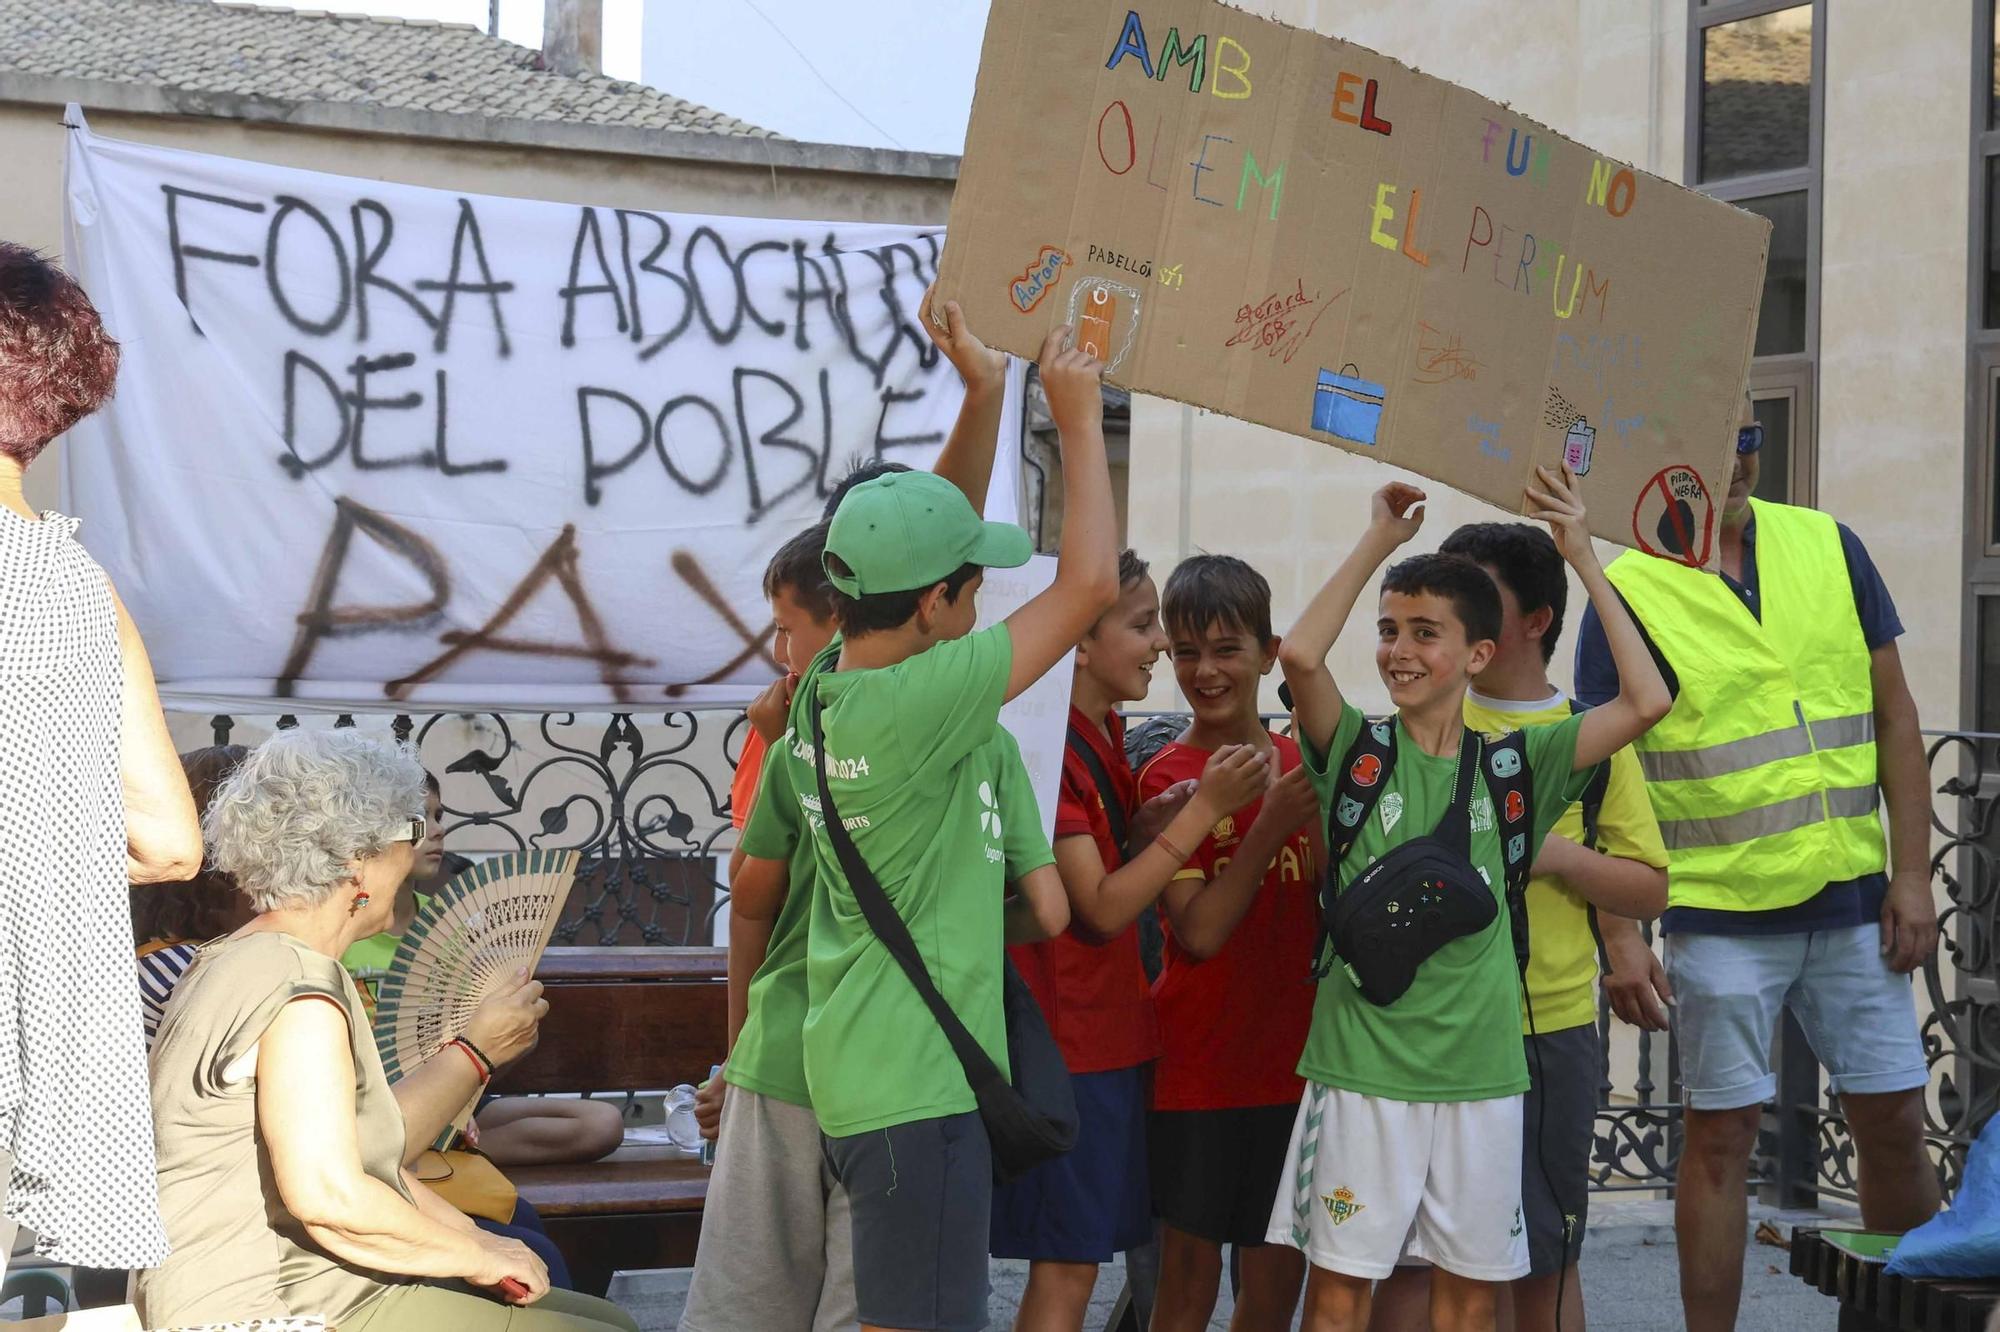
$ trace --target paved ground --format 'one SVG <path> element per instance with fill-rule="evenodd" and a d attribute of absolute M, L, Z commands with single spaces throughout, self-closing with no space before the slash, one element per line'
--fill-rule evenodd
<path fill-rule="evenodd" d="M 1593 1332 L 1677 1332 L 1681 1327 L 1675 1249 L 1667 1203 L 1629 1202 L 1594 1206 L 1583 1261 L 1587 1319 Z M 1745 1254 L 1744 1300 L 1738 1326 L 1748 1332 L 1809 1332 L 1836 1327 L 1835 1304 L 1790 1275 L 1786 1251 L 1753 1242 Z M 650 1332 L 669 1332 L 675 1325 L 686 1290 L 686 1271 L 621 1274 L 610 1293 Z M 1025 1263 L 995 1262 L 990 1310 L 994 1329 L 1010 1328 L 1025 1277 Z M 1087 1330 L 1102 1329 L 1121 1284 L 1121 1274 L 1111 1270 L 1100 1282 Z M 1793 1225 L 1826 1219 L 1823 1214 L 1778 1213 L 1753 1206 L 1753 1219 L 1770 1219 L 1787 1235 Z M 1227 1291 L 1211 1328 L 1226 1329 L 1229 1311 Z"/>

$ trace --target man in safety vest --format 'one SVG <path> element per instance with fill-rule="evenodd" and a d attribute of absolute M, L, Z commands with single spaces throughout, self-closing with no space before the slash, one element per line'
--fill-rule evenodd
<path fill-rule="evenodd" d="M 1664 975 L 1629 923 L 1605 920 L 1608 952 L 1624 975 L 1606 980 L 1666 1028 L 1664 1001 L 1674 1005 L 1682 1071 L 1685 1138 L 1675 1201 L 1685 1325 L 1694 1332 L 1733 1328 L 1740 1299 L 1746 1224 L 1746 1173 L 1764 1103 L 1777 1091 L 1769 1045 L 1781 1008 L 1790 1007 L 1831 1077 L 1858 1152 L 1860 1205 L 1868 1229 L 1900 1231 L 1927 1220 L 1939 1206 L 1938 1182 L 1924 1147 L 1923 1089 L 1928 1080 L 1909 976 L 1934 950 L 1938 925 L 1929 877 L 1930 800 L 1919 721 L 1894 642 L 1903 630 L 1890 595 L 1858 537 L 1820 511 L 1753 500 L 1763 435 L 1746 402 L 1720 531 L 1721 577 L 1638 552 L 1621 555 L 1607 570 L 1658 658 L 1676 706 L 1636 744 L 1670 862 Z M 1617 675 L 1599 622 L 1588 613 L 1579 632 L 1575 695 L 1591 704 L 1617 694 Z M 1662 521 L 1663 540 L 1697 528 Z"/>

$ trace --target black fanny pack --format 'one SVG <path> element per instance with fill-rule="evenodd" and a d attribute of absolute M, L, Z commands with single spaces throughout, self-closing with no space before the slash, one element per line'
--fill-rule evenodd
<path fill-rule="evenodd" d="M 1422 964 L 1447 943 L 1489 928 L 1498 913 L 1494 892 L 1470 860 L 1471 808 L 1476 779 L 1484 766 L 1506 867 L 1505 895 L 1509 904 L 1517 963 L 1525 967 L 1528 944 L 1524 895 L 1531 865 L 1532 793 L 1520 732 L 1489 744 L 1468 727 L 1463 735 L 1451 800 L 1434 830 L 1395 847 L 1341 887 L 1340 866 L 1378 805 L 1396 764 L 1394 720 L 1368 725 L 1345 755 L 1328 826 L 1329 863 L 1320 889 L 1321 933 L 1315 952 L 1315 975 L 1326 976 L 1336 959 L 1366 999 L 1379 1006 L 1392 1005 L 1408 990 Z"/>

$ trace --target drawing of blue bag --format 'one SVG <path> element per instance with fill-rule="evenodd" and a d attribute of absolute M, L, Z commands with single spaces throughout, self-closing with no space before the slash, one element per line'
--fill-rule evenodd
<path fill-rule="evenodd" d="M 1349 362 L 1338 374 L 1322 368 L 1319 373 L 1312 416 L 1312 429 L 1353 442 L 1374 446 L 1385 400 L 1385 386 L 1359 378 L 1357 366 Z"/>

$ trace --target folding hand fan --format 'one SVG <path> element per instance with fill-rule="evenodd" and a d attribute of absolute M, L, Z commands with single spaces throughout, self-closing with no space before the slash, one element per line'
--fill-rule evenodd
<path fill-rule="evenodd" d="M 390 1082 L 430 1058 L 464 1031 L 474 1009 L 489 995 L 512 984 L 516 973 L 525 967 L 532 973 L 546 948 L 573 883 L 580 858 L 578 852 L 532 850 L 490 858 L 455 876 L 423 906 L 402 938 L 379 988 L 375 1029 L 378 1051 Z M 440 1151 L 462 1130 L 477 1102 L 476 1096 L 435 1144 Z"/>

